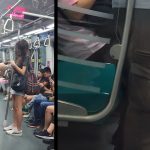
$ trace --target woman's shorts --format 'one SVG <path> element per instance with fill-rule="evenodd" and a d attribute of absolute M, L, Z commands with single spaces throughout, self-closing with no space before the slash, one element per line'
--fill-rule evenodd
<path fill-rule="evenodd" d="M 16 92 L 15 90 L 11 89 L 11 91 L 10 91 L 12 95 L 24 96 L 26 94 L 23 92 Z"/>

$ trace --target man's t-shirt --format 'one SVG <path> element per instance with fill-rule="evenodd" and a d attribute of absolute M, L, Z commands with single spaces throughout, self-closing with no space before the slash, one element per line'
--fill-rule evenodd
<path fill-rule="evenodd" d="M 150 9 L 150 0 L 135 0 L 135 8 L 146 9 Z M 127 5 L 127 0 L 112 0 L 112 5 L 115 9 L 116 6 L 117 8 L 120 7 L 126 7 L 127 6 L 126 3 Z"/>

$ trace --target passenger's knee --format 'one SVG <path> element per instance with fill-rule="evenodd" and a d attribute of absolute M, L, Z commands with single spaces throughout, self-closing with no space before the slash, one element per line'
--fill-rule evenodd
<path fill-rule="evenodd" d="M 13 107 L 13 111 L 18 112 L 22 112 L 22 109 L 18 107 Z"/>
<path fill-rule="evenodd" d="M 47 107 L 46 109 L 46 113 L 51 113 L 51 111 L 50 107 Z"/>
<path fill-rule="evenodd" d="M 53 115 L 54 111 L 53 107 L 55 106 L 48 106 L 46 109 L 47 114 L 48 113 L 52 113 Z"/>

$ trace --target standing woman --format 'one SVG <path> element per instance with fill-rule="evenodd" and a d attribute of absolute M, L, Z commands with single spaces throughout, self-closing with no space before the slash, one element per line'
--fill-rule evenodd
<path fill-rule="evenodd" d="M 22 122 L 22 109 L 24 97 L 24 91 L 18 92 L 12 89 L 11 90 L 12 97 L 13 103 L 13 123 L 9 126 L 4 128 L 4 132 L 5 130 L 7 134 L 12 135 L 18 136 L 22 136 L 22 130 L 21 126 Z M 15 61 L 10 61 L 10 63 L 13 69 L 14 69 L 14 73 L 17 73 L 21 75 L 25 75 L 29 58 L 28 56 L 29 50 L 28 44 L 26 40 L 21 40 L 17 42 L 15 48 Z"/>

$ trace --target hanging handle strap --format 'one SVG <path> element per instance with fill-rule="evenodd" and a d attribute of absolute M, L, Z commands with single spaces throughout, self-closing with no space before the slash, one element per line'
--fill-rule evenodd
<path fill-rule="evenodd" d="M 36 48 L 40 48 L 41 47 L 40 42 L 40 38 L 38 36 L 37 39 L 33 44 L 33 47 Z"/>
<path fill-rule="evenodd" d="M 13 32 L 14 30 L 14 22 L 12 18 L 12 15 L 10 15 L 10 18 L 6 20 L 6 21 L 3 28 L 4 31 L 5 32 L 0 34 L 6 34 L 8 32 Z M 9 23 L 11 24 L 11 28 L 10 29 L 8 28 L 7 27 Z"/>
<path fill-rule="evenodd" d="M 50 45 L 50 35 L 48 35 L 48 36 L 44 41 L 44 46 L 46 47 Z"/>

